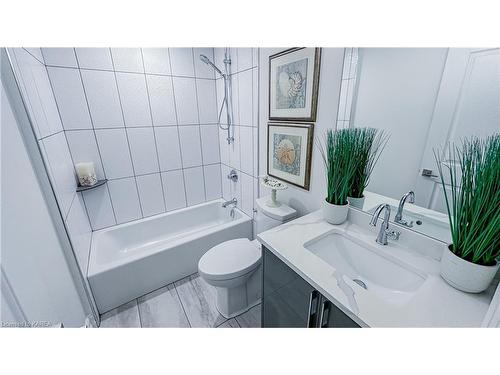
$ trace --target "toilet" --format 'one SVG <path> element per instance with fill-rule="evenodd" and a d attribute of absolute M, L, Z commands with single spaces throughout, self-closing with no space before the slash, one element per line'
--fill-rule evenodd
<path fill-rule="evenodd" d="M 260 303 L 261 295 L 262 272 L 261 265 L 261 250 L 260 243 L 256 240 L 251 241 L 246 238 L 239 238 L 221 243 L 208 250 L 200 259 L 198 265 L 199 275 L 210 285 L 217 289 L 216 306 L 219 312 L 226 318 L 231 318 L 240 314 Z M 254 219 L 254 235 L 258 234 L 296 218 L 297 214 L 296 210 L 282 203 L 277 208 L 266 204 L 270 201 L 270 197 L 262 197 L 256 200 L 258 209 Z"/>

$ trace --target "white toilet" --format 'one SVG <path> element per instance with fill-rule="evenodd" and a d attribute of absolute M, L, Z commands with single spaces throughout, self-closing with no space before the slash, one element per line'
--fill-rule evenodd
<path fill-rule="evenodd" d="M 240 314 L 260 303 L 262 278 L 261 261 L 261 252 L 260 243 L 256 240 L 251 241 L 245 237 L 224 242 L 212 248 L 201 257 L 198 266 L 200 276 L 209 284 L 216 287 L 217 293 L 216 305 L 219 312 L 226 318 L 231 318 Z M 258 210 L 254 219 L 254 235 L 280 225 L 295 218 L 297 214 L 296 210 L 284 204 L 277 207 L 272 207 L 267 204 L 269 197 L 263 197 L 256 200 Z"/>

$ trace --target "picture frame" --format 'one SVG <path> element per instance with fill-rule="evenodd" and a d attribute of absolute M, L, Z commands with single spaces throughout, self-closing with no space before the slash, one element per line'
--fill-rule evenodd
<path fill-rule="evenodd" d="M 310 184 L 311 165 L 314 127 L 314 123 L 296 123 L 268 122 L 267 136 L 267 174 L 271 176 L 303 189 L 309 190 Z"/>
<path fill-rule="evenodd" d="M 269 120 L 274 121 L 297 121 L 312 122 L 316 121 L 318 94 L 320 69 L 321 55 L 321 48 L 293 48 L 280 52 L 269 57 Z"/>

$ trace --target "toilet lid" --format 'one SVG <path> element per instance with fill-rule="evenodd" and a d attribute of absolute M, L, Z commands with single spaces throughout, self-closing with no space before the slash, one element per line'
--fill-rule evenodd
<path fill-rule="evenodd" d="M 202 275 L 213 280 L 227 280 L 241 276 L 257 268 L 260 263 L 261 257 L 260 245 L 251 241 L 246 238 L 240 238 L 222 243 L 212 248 L 203 255 L 200 260 L 198 265 L 199 271 Z"/>

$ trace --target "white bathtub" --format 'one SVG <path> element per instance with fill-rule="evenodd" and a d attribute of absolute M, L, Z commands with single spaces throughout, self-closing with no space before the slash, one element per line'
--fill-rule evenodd
<path fill-rule="evenodd" d="M 234 218 L 230 218 L 230 208 L 222 208 L 222 200 L 217 200 L 97 231 L 93 235 L 88 273 L 88 277 L 99 311 L 103 313 L 158 288 L 196 272 L 199 258 L 212 247 L 222 242 L 232 239 L 252 236 L 252 220 L 239 210 L 235 210 Z"/>

